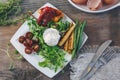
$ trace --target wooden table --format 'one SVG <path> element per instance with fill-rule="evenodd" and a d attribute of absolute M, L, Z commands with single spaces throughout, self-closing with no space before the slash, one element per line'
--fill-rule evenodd
<path fill-rule="evenodd" d="M 73 20 L 75 21 L 77 19 L 80 21 L 86 20 L 87 21 L 87 25 L 85 29 L 85 32 L 88 36 L 89 37 L 86 43 L 85 44 L 86 46 L 89 45 L 91 46 L 98 45 L 105 41 L 106 40 L 110 39 L 114 41 L 113 42 L 112 46 L 116 46 L 119 47 L 120 45 L 120 7 L 114 9 L 107 12 L 102 13 L 98 14 L 92 14 L 83 12 L 75 8 L 71 5 L 69 3 L 67 0 L 30 0 L 23 0 L 22 5 L 21 3 L 23 12 L 24 13 L 28 10 L 35 11 L 40 7 L 47 2 L 49 2 L 55 6 L 59 9 L 61 10 Z M 45 76 L 37 70 L 30 64 L 27 61 L 15 59 L 20 55 L 18 54 L 14 54 L 15 49 L 13 46 L 9 46 L 9 53 L 13 60 L 14 65 L 14 69 L 11 71 L 8 70 L 8 68 L 11 62 L 11 58 L 8 57 L 6 53 L 7 49 L 8 49 L 8 45 L 9 41 L 13 35 L 17 30 L 20 27 L 21 23 L 17 24 L 19 25 L 3 26 L 1 26 L 0 29 L 0 80 L 5 80 L 5 78 L 9 78 L 9 80 L 46 80 L 53 80 Z M 64 73 L 62 72 L 59 74 L 54 78 L 52 79 L 59 80 L 70 80 L 69 77 L 69 65 L 64 69 L 65 71 Z M 12 78 L 14 77 L 15 79 Z M 23 77 L 20 77 L 21 76 Z"/>

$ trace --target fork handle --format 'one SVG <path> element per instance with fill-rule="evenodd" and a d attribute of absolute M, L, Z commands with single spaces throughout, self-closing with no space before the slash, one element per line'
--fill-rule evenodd
<path fill-rule="evenodd" d="M 82 79 L 85 80 L 89 80 L 95 73 L 98 69 L 99 68 L 93 68 L 91 72 L 84 78 Z"/>
<path fill-rule="evenodd" d="M 80 75 L 80 80 L 84 80 L 84 77 L 91 71 L 95 64 L 95 62 L 92 62 L 88 64 L 88 65 L 81 76 Z"/>
<path fill-rule="evenodd" d="M 87 76 L 86 76 L 81 80 L 89 80 L 95 73 L 102 65 L 98 62 L 96 64 Z"/>

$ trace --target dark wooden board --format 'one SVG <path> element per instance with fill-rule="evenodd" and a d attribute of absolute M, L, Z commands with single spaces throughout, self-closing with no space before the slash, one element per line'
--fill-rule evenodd
<path fill-rule="evenodd" d="M 85 32 L 88 36 L 89 37 L 85 45 L 92 45 L 90 46 L 98 45 L 105 41 L 105 40 L 112 39 L 114 43 L 112 46 L 116 46 L 119 47 L 120 45 L 120 7 L 114 9 L 107 12 L 102 13 L 98 14 L 92 14 L 83 12 L 75 8 L 66 0 L 23 0 L 21 5 L 22 7 L 22 13 L 26 13 L 28 10 L 35 11 L 40 7 L 47 2 L 49 2 L 55 6 L 59 9 L 61 10 L 73 20 L 75 21 L 77 19 L 80 21 L 86 20 L 87 21 L 87 25 L 85 29 Z M 17 24 L 19 25 L 3 26 L 1 26 L 0 29 L 0 80 L 53 80 L 45 76 L 37 70 L 30 64 L 26 61 L 22 60 L 19 60 L 15 59 L 19 56 L 18 54 L 14 54 L 15 48 L 11 45 L 9 49 L 9 52 L 12 57 L 13 57 L 14 65 L 14 69 L 11 71 L 8 69 L 11 62 L 10 61 L 11 59 L 7 56 L 6 52 L 7 48 L 7 43 L 8 45 L 9 41 L 13 35 L 17 30 L 20 27 L 21 23 Z M 54 78 L 52 79 L 57 80 L 70 80 L 69 77 L 69 65 L 65 68 L 65 72 L 63 74 L 63 71 Z"/>

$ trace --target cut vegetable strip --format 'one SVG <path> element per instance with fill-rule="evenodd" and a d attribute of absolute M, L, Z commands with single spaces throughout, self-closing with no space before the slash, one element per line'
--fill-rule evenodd
<path fill-rule="evenodd" d="M 68 52 L 69 53 L 71 53 L 73 49 L 74 44 L 73 46 L 74 42 L 74 32 L 72 32 L 72 33 L 68 39 L 65 43 L 64 46 L 64 50 Z"/>
<path fill-rule="evenodd" d="M 68 49 L 68 45 L 69 47 L 68 42 L 68 40 L 65 42 L 64 49 L 66 52 Z"/>
<path fill-rule="evenodd" d="M 69 38 L 68 43 L 69 44 L 68 48 L 69 50 L 73 50 L 74 38 L 74 31 L 73 31 Z"/>
<path fill-rule="evenodd" d="M 69 26 L 71 26 L 64 36 L 62 38 L 58 44 L 59 46 L 63 46 L 64 44 L 67 40 L 73 31 L 75 27 L 75 26 L 72 22 L 71 25 Z"/>

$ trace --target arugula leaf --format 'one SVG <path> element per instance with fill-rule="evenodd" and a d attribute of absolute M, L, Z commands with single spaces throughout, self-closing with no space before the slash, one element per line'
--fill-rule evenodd
<path fill-rule="evenodd" d="M 70 22 L 66 21 L 64 22 L 61 20 L 57 21 L 59 22 L 52 22 L 54 21 L 49 22 L 47 26 L 50 28 L 55 28 L 61 32 L 62 33 L 66 32 L 69 26 L 70 26 Z"/>
<path fill-rule="evenodd" d="M 61 68 L 65 65 L 64 64 L 66 61 L 64 55 L 65 57 L 66 52 L 61 49 L 57 46 L 48 46 L 48 45 L 44 43 L 43 36 L 44 30 L 49 27 L 53 26 L 53 23 L 52 22 L 47 25 L 51 25 L 47 27 L 40 26 L 38 25 L 35 19 L 31 18 L 29 18 L 28 21 L 28 25 L 31 32 L 33 33 L 34 37 L 39 39 L 39 44 L 41 49 L 40 50 L 39 52 L 38 50 L 38 55 L 41 55 L 45 60 L 41 62 L 38 63 L 39 66 L 43 67 L 47 67 L 54 70 L 55 72 L 59 69 L 57 68 Z M 59 25 L 63 25 L 62 22 L 60 22 L 61 24 Z M 68 23 L 64 24 L 64 25 L 68 25 Z M 62 28 L 61 30 L 63 30 Z"/>

